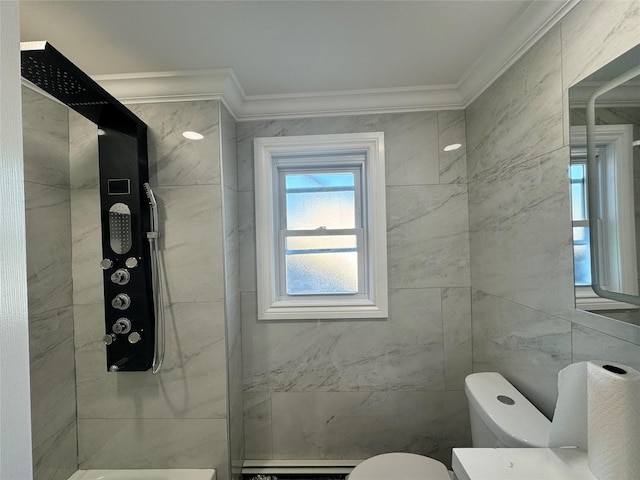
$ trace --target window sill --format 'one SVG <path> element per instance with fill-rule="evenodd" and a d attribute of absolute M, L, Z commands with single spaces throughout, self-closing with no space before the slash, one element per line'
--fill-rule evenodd
<path fill-rule="evenodd" d="M 583 296 L 576 292 L 576 308 L 587 311 L 597 312 L 598 311 L 627 310 L 636 310 L 640 309 L 640 306 L 636 305 L 600 297 L 594 294 L 590 295 L 585 295 Z"/>
<path fill-rule="evenodd" d="M 306 306 L 292 305 L 291 302 L 276 302 L 269 307 L 264 309 L 259 309 L 258 320 L 313 320 L 326 319 L 330 320 L 349 319 L 379 319 L 388 317 L 388 312 L 385 304 L 378 306 L 372 304 L 364 305 L 346 305 L 321 306 L 317 305 L 311 306 Z"/>

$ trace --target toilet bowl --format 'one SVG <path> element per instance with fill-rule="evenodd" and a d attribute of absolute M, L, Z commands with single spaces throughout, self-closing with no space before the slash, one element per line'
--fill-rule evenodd
<path fill-rule="evenodd" d="M 468 400 L 471 423 L 472 447 L 499 447 L 526 448 L 547 447 L 551 422 L 512 385 L 501 374 L 494 372 L 485 372 L 468 375 L 465 380 L 465 391 Z M 407 453 L 387 453 L 372 457 L 358 464 L 347 478 L 353 480 L 450 480 L 450 476 L 444 464 L 428 457 Z"/>
<path fill-rule="evenodd" d="M 357 465 L 347 479 L 350 480 L 451 480 L 447 468 L 440 462 L 425 456 L 407 453 L 387 453 L 372 457 Z"/>

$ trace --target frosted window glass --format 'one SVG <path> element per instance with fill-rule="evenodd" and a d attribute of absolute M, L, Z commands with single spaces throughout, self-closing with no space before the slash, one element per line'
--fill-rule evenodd
<path fill-rule="evenodd" d="M 288 230 L 313 230 L 323 227 L 329 229 L 355 228 L 355 196 L 354 173 L 349 173 L 295 174 L 286 174 L 286 221 Z"/>
<path fill-rule="evenodd" d="M 587 215 L 586 180 L 586 164 L 577 163 L 570 166 L 571 195 L 572 213 L 572 218 L 574 221 L 587 220 Z"/>
<path fill-rule="evenodd" d="M 591 260 L 589 238 L 589 227 L 573 227 L 574 259 L 574 266 L 575 284 L 580 286 L 591 285 L 592 281 L 591 276 Z"/>
<path fill-rule="evenodd" d="M 323 235 L 321 236 L 293 236 L 286 239 L 285 263 L 286 273 L 286 290 L 289 295 L 341 294 L 354 294 L 358 292 L 358 263 L 357 240 L 356 235 Z"/>

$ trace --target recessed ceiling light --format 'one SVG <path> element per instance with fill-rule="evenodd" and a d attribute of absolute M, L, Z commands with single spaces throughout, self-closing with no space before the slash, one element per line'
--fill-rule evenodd
<path fill-rule="evenodd" d="M 201 134 L 197 132 L 191 131 L 184 131 L 182 135 L 186 138 L 192 140 L 200 140 L 204 138 L 205 137 Z"/>
<path fill-rule="evenodd" d="M 101 136 L 101 135 L 105 135 L 107 133 L 102 129 L 98 128 L 97 130 L 97 134 Z"/>
<path fill-rule="evenodd" d="M 443 150 L 448 152 L 449 151 L 453 151 L 458 149 L 461 148 L 462 145 L 459 143 L 455 143 L 453 144 L 452 144 L 445 146 Z"/>

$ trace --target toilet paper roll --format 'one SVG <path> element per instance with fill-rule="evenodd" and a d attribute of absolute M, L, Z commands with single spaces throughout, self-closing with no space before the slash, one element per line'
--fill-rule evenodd
<path fill-rule="evenodd" d="M 558 397 L 549 435 L 549 448 L 574 446 L 587 450 L 588 445 L 587 422 L 587 362 L 578 362 L 570 365 L 558 373 Z"/>
<path fill-rule="evenodd" d="M 637 480 L 640 476 L 640 372 L 629 367 L 609 362 L 595 362 L 588 362 L 587 369 L 588 420 L 588 462 L 590 470 L 598 480 Z"/>

